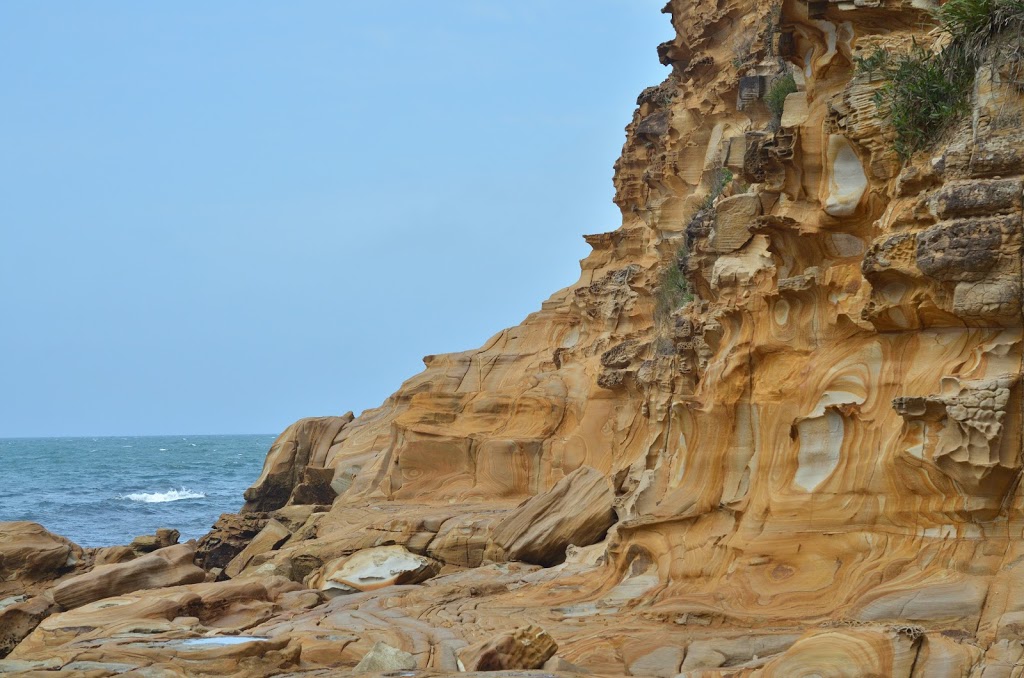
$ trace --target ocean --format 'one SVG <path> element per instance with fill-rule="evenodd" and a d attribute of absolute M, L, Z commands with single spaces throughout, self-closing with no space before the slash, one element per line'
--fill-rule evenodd
<path fill-rule="evenodd" d="M 244 502 L 242 492 L 258 478 L 267 452 L 276 435 L 266 434 L 245 435 L 48 438 L 0 439 L 0 521 L 28 520 L 36 522 L 82 546 L 92 547 L 127 544 L 137 535 L 151 534 L 160 527 L 179 529 L 182 541 L 204 535 L 222 512 L 237 512 Z"/>

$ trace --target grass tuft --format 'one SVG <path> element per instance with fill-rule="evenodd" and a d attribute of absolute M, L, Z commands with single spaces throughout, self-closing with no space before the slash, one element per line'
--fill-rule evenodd
<path fill-rule="evenodd" d="M 708 210 L 712 208 L 716 199 L 721 196 L 734 179 L 734 175 L 731 170 L 725 167 L 719 167 L 714 169 L 711 178 L 711 186 L 709 192 L 704 198 L 701 205 L 700 211 Z"/>
<path fill-rule="evenodd" d="M 877 100 L 889 104 L 889 118 L 896 133 L 894 148 L 904 161 L 918 151 L 928 148 L 952 124 L 967 114 L 970 108 L 969 96 L 974 78 L 975 66 L 960 50 L 945 50 L 937 54 L 931 53 L 915 44 L 909 54 L 904 54 L 892 59 L 888 67 L 889 82 L 879 91 Z"/>
<path fill-rule="evenodd" d="M 679 248 L 672 262 L 661 271 L 656 291 L 655 308 L 656 324 L 660 327 L 665 327 L 672 313 L 695 298 L 687 278 L 685 270 L 688 263 L 688 252 L 685 246 Z"/>
<path fill-rule="evenodd" d="M 764 96 L 764 100 L 772 114 L 776 127 L 781 122 L 786 98 L 791 94 L 797 92 L 797 87 L 795 79 L 792 73 L 787 71 L 773 80 Z"/>
<path fill-rule="evenodd" d="M 990 55 L 998 59 L 1021 54 L 1024 31 L 1024 0 L 948 0 L 934 14 L 942 29 L 950 36 L 947 46 L 939 52 L 931 52 L 914 43 L 908 54 L 893 55 L 880 49 L 867 57 L 855 59 L 857 72 L 870 75 L 881 73 L 888 81 L 876 94 L 876 105 L 886 110 L 895 132 L 894 148 L 904 161 L 916 152 L 930 147 L 948 127 L 970 112 L 970 95 L 977 69 Z M 994 38 L 1002 35 L 1016 43 L 1009 49 L 1000 50 L 993 45 Z"/>

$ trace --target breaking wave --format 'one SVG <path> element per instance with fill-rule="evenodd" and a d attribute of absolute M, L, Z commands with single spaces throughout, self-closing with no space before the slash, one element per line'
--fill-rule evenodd
<path fill-rule="evenodd" d="M 191 499 L 199 499 L 207 497 L 205 493 L 194 491 L 183 487 L 179 489 L 171 489 L 165 492 L 144 493 L 144 492 L 121 495 L 117 499 L 148 503 L 160 503 Z"/>

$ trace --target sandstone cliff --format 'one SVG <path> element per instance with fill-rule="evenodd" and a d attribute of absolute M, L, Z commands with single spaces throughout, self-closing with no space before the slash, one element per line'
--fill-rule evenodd
<path fill-rule="evenodd" d="M 275 444 L 240 516 L 225 516 L 200 544 L 197 562 L 223 581 L 122 595 L 48 617 L 11 654 L 6 666 L 37 669 L 100 661 L 180 671 L 254 674 L 387 665 L 387 656 L 437 671 L 507 668 L 656 676 L 1010 676 L 1024 673 L 1024 549 L 1021 489 L 1021 241 L 1024 147 L 1022 88 L 1000 63 L 982 62 L 970 98 L 971 112 L 929 148 L 903 160 L 876 92 L 885 84 L 855 64 L 876 50 L 942 47 L 929 0 L 818 1 L 672 0 L 666 7 L 678 35 L 657 50 L 672 75 L 641 94 L 614 177 L 622 227 L 587 239 L 593 248 L 577 284 L 556 293 L 518 326 L 500 332 L 478 350 L 424 358 L 426 367 L 375 411 L 296 422 Z M 181 638 L 241 631 L 261 640 L 199 651 L 181 644 Z"/>

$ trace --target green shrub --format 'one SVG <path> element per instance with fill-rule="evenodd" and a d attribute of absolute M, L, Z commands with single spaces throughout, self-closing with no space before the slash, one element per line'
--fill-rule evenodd
<path fill-rule="evenodd" d="M 897 56 L 887 65 L 889 82 L 878 92 L 876 101 L 888 104 L 890 121 L 896 134 L 894 146 L 900 157 L 907 160 L 914 152 L 927 148 L 954 122 L 962 118 L 969 110 L 969 98 L 976 65 L 959 50 L 949 49 L 934 55 L 915 44 L 910 53 Z"/>
<path fill-rule="evenodd" d="M 659 326 L 665 325 L 672 312 L 693 300 L 694 296 L 686 277 L 685 270 L 688 263 L 688 252 L 684 246 L 677 251 L 675 258 L 661 271 L 656 291 L 655 319 Z"/>
<path fill-rule="evenodd" d="M 773 80 L 764 96 L 764 100 L 769 109 L 772 113 L 776 125 L 780 122 L 782 117 L 786 98 L 791 94 L 797 92 L 797 87 L 794 76 L 791 72 L 786 72 Z"/>
<path fill-rule="evenodd" d="M 965 39 L 972 36 L 990 32 L 992 23 L 998 4 L 1014 4 L 1012 3 L 999 3 L 995 0 L 948 0 L 945 4 L 936 10 L 935 15 L 943 29 L 952 35 L 954 39 Z"/>
<path fill-rule="evenodd" d="M 689 259 L 689 252 L 686 245 L 688 235 L 684 235 L 683 242 L 670 263 L 660 272 L 655 294 L 655 320 L 658 327 L 663 330 L 667 328 L 667 323 L 672 312 L 693 300 L 694 295 L 686 275 Z M 703 221 L 713 213 L 715 200 L 720 197 L 734 180 L 734 173 L 726 167 L 720 166 L 712 170 L 708 177 L 709 189 L 696 213 L 692 218 L 686 230 L 688 232 L 695 222 Z"/>
<path fill-rule="evenodd" d="M 889 80 L 875 95 L 880 109 L 886 109 L 896 135 L 894 148 L 905 161 L 915 152 L 929 147 L 952 124 L 970 111 L 970 96 L 976 71 L 988 54 L 1002 59 L 999 53 L 1008 54 L 1019 53 L 1024 32 L 1024 0 L 948 0 L 934 14 L 942 29 L 950 36 L 948 45 L 938 53 L 931 52 L 914 43 L 909 53 L 895 56 L 879 49 L 867 57 L 855 59 L 857 72 L 869 74 L 881 73 Z M 1001 34 L 1016 42 L 1015 49 L 998 49 L 993 40 Z"/>
<path fill-rule="evenodd" d="M 854 57 L 856 74 L 861 75 L 866 75 L 870 78 L 876 74 L 885 75 L 888 71 L 890 56 L 889 52 L 879 47 L 866 57 Z"/>

